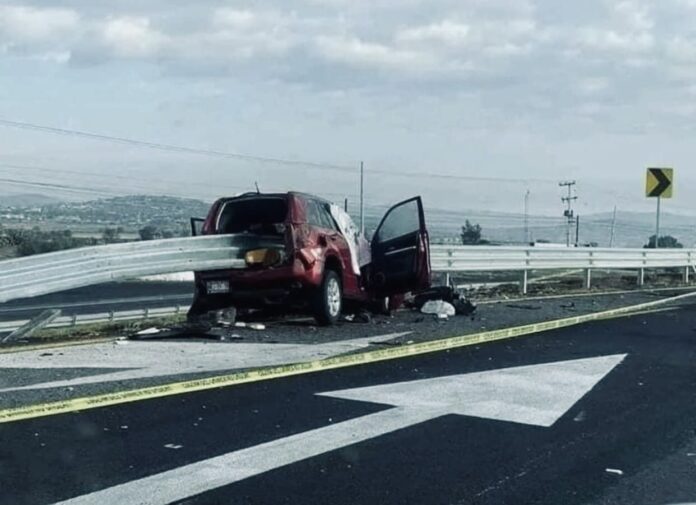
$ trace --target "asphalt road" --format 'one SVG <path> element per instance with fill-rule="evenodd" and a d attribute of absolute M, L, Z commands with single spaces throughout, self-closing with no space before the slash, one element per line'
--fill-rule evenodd
<path fill-rule="evenodd" d="M 696 501 L 696 307 L 605 321 L 495 343 L 386 362 L 232 387 L 0 425 L 0 486 L 3 503 L 22 504 L 66 503 L 295 504 L 415 503 L 444 504 L 560 503 L 569 504 L 662 504 Z"/>
<path fill-rule="evenodd" d="M 10 301 L 0 305 L 0 321 L 7 321 L 29 319 L 48 309 L 61 309 L 64 315 L 103 313 L 111 311 L 122 311 L 146 308 L 168 307 L 190 304 L 193 296 L 193 284 L 188 282 L 142 281 L 123 282 L 103 284 L 30 298 Z"/>

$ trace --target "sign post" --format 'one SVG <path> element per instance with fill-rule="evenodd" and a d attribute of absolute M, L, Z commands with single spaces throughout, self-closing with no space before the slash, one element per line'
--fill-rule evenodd
<path fill-rule="evenodd" d="M 661 202 L 662 198 L 672 198 L 673 192 L 673 180 L 674 172 L 672 168 L 648 168 L 646 174 L 646 197 L 653 198 L 657 198 L 656 223 L 655 248 L 659 248 Z"/>

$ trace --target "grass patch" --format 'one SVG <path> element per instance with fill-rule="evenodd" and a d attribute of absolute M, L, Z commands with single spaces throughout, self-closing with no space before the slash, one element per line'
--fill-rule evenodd
<path fill-rule="evenodd" d="M 69 341 L 89 340 L 103 338 L 113 338 L 126 336 L 147 328 L 154 327 L 165 328 L 182 324 L 186 319 L 185 313 L 171 316 L 106 323 L 97 323 L 58 328 L 45 328 L 33 334 L 28 343 L 37 343 Z"/>

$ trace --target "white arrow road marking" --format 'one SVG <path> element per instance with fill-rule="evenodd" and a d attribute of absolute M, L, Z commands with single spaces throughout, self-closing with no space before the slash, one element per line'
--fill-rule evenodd
<path fill-rule="evenodd" d="M 62 348 L 51 356 L 41 356 L 45 350 L 0 354 L 0 372 L 4 369 L 28 369 L 108 368 L 117 370 L 90 376 L 32 384 L 25 386 L 0 388 L 1 392 L 55 388 L 181 374 L 229 370 L 287 364 L 327 358 L 368 347 L 372 342 L 384 342 L 411 333 L 403 332 L 313 345 L 305 344 L 224 343 L 212 342 L 150 342 L 126 341 L 128 345 L 117 345 L 106 343 L 85 346 Z"/>
<path fill-rule="evenodd" d="M 56 505 L 102 505 L 106 503 L 122 503 L 145 505 L 162 505 L 181 500 L 285 466 L 449 414 L 468 415 L 549 427 L 625 358 L 624 354 L 482 372 L 346 390 L 321 394 L 332 397 L 382 403 L 395 406 L 390 409 L 250 447 L 61 502 Z"/>
<path fill-rule="evenodd" d="M 324 393 L 323 395 L 339 398 L 398 406 L 407 405 L 412 408 L 421 408 L 433 410 L 446 410 L 450 413 L 541 426 L 550 426 L 569 409 L 627 355 L 623 354 L 537 365 L 525 366 L 447 377 L 443 377 Z"/>

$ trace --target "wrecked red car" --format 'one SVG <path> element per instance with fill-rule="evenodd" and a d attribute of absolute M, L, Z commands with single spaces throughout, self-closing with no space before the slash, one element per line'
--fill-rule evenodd
<path fill-rule="evenodd" d="M 431 273 L 428 237 L 421 198 L 415 197 L 397 204 L 387 211 L 369 243 L 363 238 L 346 212 L 329 201 L 307 194 L 291 192 L 276 194 L 251 193 L 217 200 L 202 223 L 201 234 L 233 234 L 240 248 L 239 258 L 245 261 L 243 268 L 195 272 L 195 299 L 189 312 L 190 319 L 225 307 L 256 308 L 275 306 L 310 309 L 317 322 L 324 325 L 333 324 L 339 319 L 346 305 L 384 307 L 385 300 L 407 292 L 426 288 L 430 285 Z"/>

